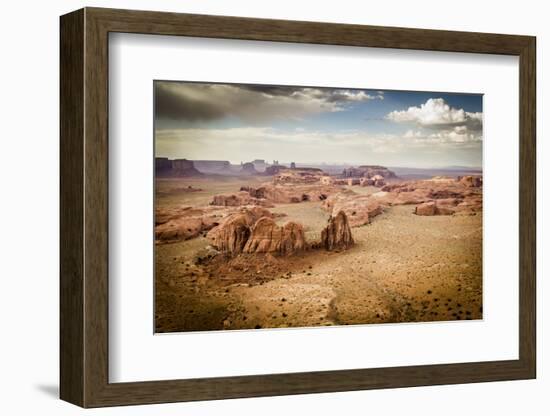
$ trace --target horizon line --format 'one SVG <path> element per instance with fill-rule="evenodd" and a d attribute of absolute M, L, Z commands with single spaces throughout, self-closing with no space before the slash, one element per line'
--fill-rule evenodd
<path fill-rule="evenodd" d="M 453 165 L 429 166 L 395 165 L 388 165 L 377 163 L 371 163 L 359 162 L 355 163 L 345 162 L 312 162 L 290 161 L 282 161 L 277 164 L 283 166 L 286 164 L 289 165 L 294 162 L 297 165 L 311 165 L 320 166 L 324 165 L 331 166 L 381 166 L 389 168 L 424 169 L 439 169 L 458 170 L 462 169 L 477 170 L 483 170 L 483 166 Z M 209 161 L 228 162 L 232 165 L 238 166 L 244 163 L 251 163 L 255 160 L 259 160 L 264 161 L 266 165 L 276 166 L 267 160 L 258 158 L 249 160 L 244 160 L 237 162 L 227 159 L 194 159 L 181 157 L 159 156 L 155 155 L 155 159 L 159 158 L 163 158 L 171 160 L 183 159 L 193 161 Z"/>

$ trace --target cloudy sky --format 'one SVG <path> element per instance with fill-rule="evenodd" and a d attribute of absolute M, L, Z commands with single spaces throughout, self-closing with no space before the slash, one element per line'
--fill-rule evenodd
<path fill-rule="evenodd" d="M 155 81 L 155 152 L 158 157 L 216 160 L 228 160 L 234 163 L 256 159 L 275 160 L 282 162 L 372 164 L 407 167 L 429 167 L 459 166 L 482 167 L 482 96 L 477 94 L 457 94 L 425 92 L 388 91 L 234 84 L 217 84 Z"/>

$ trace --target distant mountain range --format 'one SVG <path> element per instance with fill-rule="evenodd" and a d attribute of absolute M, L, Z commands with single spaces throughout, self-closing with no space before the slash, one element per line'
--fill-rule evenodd
<path fill-rule="evenodd" d="M 252 174 L 256 173 L 261 174 L 275 167 L 318 168 L 331 175 L 341 175 L 348 171 L 359 168 L 360 165 L 349 164 L 309 163 L 292 162 L 284 163 L 275 162 L 271 164 L 263 160 L 257 159 L 249 162 L 238 164 L 232 164 L 226 160 L 205 160 L 169 159 L 165 157 L 156 157 L 155 162 L 155 168 L 157 176 L 193 176 L 205 174 L 230 175 Z M 423 179 L 435 176 L 450 176 L 481 175 L 482 169 L 456 165 L 436 168 L 387 167 L 392 171 L 399 177 L 405 179 Z M 386 167 L 379 167 L 385 169 Z"/>
<path fill-rule="evenodd" d="M 453 176 L 476 175 L 481 175 L 483 171 L 479 168 L 476 168 L 460 166 L 447 166 L 449 167 L 433 168 L 418 168 L 396 167 L 390 167 L 390 169 L 396 173 L 396 175 L 402 178 L 418 179 L 429 178 L 435 176 Z"/>

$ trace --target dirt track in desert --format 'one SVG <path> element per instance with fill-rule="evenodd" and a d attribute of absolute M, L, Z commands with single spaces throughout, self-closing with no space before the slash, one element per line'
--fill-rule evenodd
<path fill-rule="evenodd" d="M 414 214 L 414 205 L 389 206 L 383 214 L 372 219 L 371 223 L 352 229 L 355 245 L 347 250 L 337 251 L 310 250 L 287 258 L 266 254 L 244 254 L 232 259 L 219 256 L 207 264 L 196 264 L 196 255 L 210 243 L 204 236 L 155 247 L 155 303 L 157 332 L 193 331 L 219 329 L 271 328 L 447 320 L 480 319 L 482 315 L 482 214 L 462 215 L 419 216 Z M 210 178 L 187 179 L 181 185 L 204 189 L 193 193 L 177 192 L 178 180 L 158 180 L 157 205 L 166 206 L 207 204 L 213 195 L 238 189 L 244 184 L 258 183 L 257 178 L 243 178 L 213 182 Z M 278 204 L 269 211 L 287 214 L 276 222 L 295 221 L 304 225 L 306 237 L 316 239 L 330 215 L 321 208 L 321 202 L 303 202 L 292 204 Z M 368 193 L 376 191 L 374 187 L 363 187 L 360 192 Z"/>

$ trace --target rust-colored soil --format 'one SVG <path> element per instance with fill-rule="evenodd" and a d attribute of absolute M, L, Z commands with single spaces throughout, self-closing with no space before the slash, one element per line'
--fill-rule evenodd
<path fill-rule="evenodd" d="M 352 228 L 355 246 L 343 251 L 310 250 L 290 257 L 277 257 L 270 254 L 241 255 L 235 258 L 218 255 L 211 260 L 197 264 L 195 260 L 198 253 L 209 245 L 209 241 L 202 236 L 181 242 L 155 245 L 156 276 L 155 280 L 156 332 L 163 332 L 343 325 L 394 322 L 415 322 L 482 318 L 482 211 L 465 215 L 419 216 L 414 214 L 414 205 L 388 207 L 383 214 L 372 219 L 371 224 Z M 257 185 L 258 178 L 226 179 L 217 183 L 208 178 L 181 180 L 169 180 L 158 182 L 157 207 L 190 206 L 207 203 L 217 193 L 237 190 L 245 184 Z M 304 202 L 295 204 L 279 205 L 269 211 L 287 214 L 277 219 L 278 225 L 293 221 L 303 224 L 307 239 L 317 238 L 330 215 L 321 209 L 321 202 Z M 200 190 L 190 192 L 170 192 L 170 188 L 185 189 L 188 185 Z"/>

